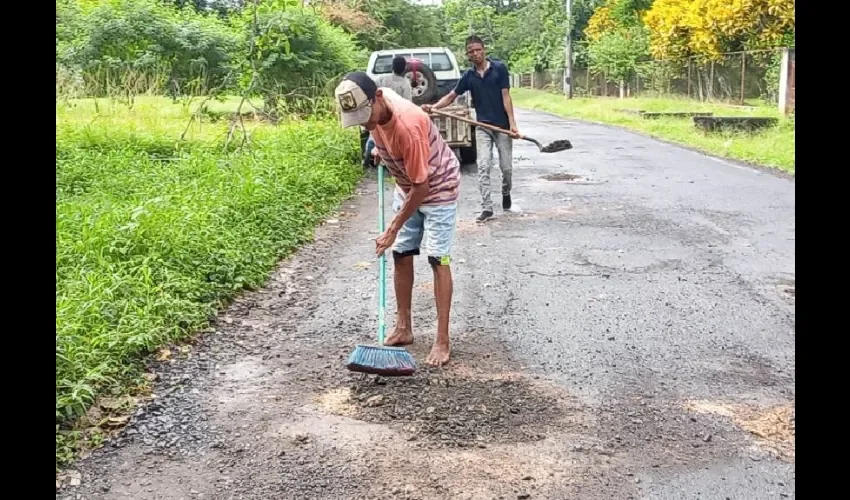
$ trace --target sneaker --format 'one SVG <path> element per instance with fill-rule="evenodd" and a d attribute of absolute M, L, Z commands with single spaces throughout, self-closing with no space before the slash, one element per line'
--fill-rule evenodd
<path fill-rule="evenodd" d="M 483 210 L 480 215 L 476 217 L 476 221 L 479 222 L 483 222 L 492 217 L 493 217 L 493 212 L 490 210 Z"/>
<path fill-rule="evenodd" d="M 512 205 L 510 193 L 506 195 L 503 195 L 502 200 L 502 206 L 504 210 L 508 210 L 510 209 Z"/>

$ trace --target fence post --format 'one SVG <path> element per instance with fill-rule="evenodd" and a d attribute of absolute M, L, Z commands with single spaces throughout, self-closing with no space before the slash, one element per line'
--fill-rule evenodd
<path fill-rule="evenodd" d="M 745 83 L 746 61 L 746 52 L 741 52 L 741 59 L 742 57 L 741 66 L 741 86 L 740 95 L 741 105 L 745 104 Z"/>
<path fill-rule="evenodd" d="M 782 51 L 780 73 L 779 92 L 778 105 L 780 113 L 784 114 L 788 114 L 793 108 L 794 81 L 795 71 L 791 51 L 787 48 L 783 48 Z"/>
<path fill-rule="evenodd" d="M 710 63 L 710 67 L 708 87 L 708 100 L 713 102 L 714 98 L 714 92 L 713 94 L 714 86 L 714 60 L 712 59 Z"/>

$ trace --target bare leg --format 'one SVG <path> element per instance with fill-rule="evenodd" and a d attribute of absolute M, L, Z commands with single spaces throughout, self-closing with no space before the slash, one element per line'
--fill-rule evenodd
<path fill-rule="evenodd" d="M 450 265 L 437 265 L 432 262 L 432 268 L 434 272 L 434 285 L 438 322 L 436 339 L 430 353 L 426 359 L 426 363 L 433 366 L 440 366 L 449 362 L 450 356 L 449 327 L 450 312 L 453 289 L 453 282 Z"/>
<path fill-rule="evenodd" d="M 385 339 L 384 346 L 399 346 L 412 344 L 414 340 L 412 329 L 411 309 L 412 305 L 412 291 L 414 280 L 414 255 L 399 257 L 394 254 L 394 283 L 397 305 L 395 328 L 392 334 Z"/>

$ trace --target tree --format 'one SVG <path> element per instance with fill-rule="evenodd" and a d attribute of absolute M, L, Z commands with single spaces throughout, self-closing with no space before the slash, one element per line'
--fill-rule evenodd
<path fill-rule="evenodd" d="M 68 1 L 57 2 L 57 63 L 69 68 L 78 68 L 88 83 L 88 93 L 102 95 L 116 88 L 126 95 L 155 90 L 166 83 L 175 90 L 192 86 L 198 93 L 220 84 L 232 68 L 232 57 L 238 47 L 239 37 L 227 24 L 214 17 L 200 15 L 192 9 L 182 9 L 153 0 Z"/>
<path fill-rule="evenodd" d="M 588 40 L 587 51 L 589 69 L 603 73 L 620 84 L 620 98 L 625 96 L 625 82 L 637 73 L 649 57 L 648 42 L 648 33 L 641 21 L 641 12 L 650 5 L 650 0 L 608 0 L 603 6 L 599 7 L 589 19 L 585 33 Z"/>
<path fill-rule="evenodd" d="M 644 21 L 650 30 L 650 50 L 653 57 L 660 59 L 672 59 L 691 56 L 697 56 L 707 60 L 718 60 L 724 52 L 765 48 L 781 46 L 794 38 L 795 26 L 794 0 L 656 0 L 644 16 Z"/>
<path fill-rule="evenodd" d="M 648 58 L 648 32 L 643 26 L 630 26 L 617 28 L 603 33 L 588 45 L 588 56 L 591 70 L 604 73 L 608 78 L 618 82 L 620 86 L 620 98 L 625 98 L 626 81 L 639 72 L 643 64 Z"/>
<path fill-rule="evenodd" d="M 497 25 L 501 31 L 500 47 L 505 54 L 511 69 L 518 72 L 533 71 L 543 71 L 564 66 L 564 37 L 567 24 L 563 0 L 535 0 L 525 2 L 517 10 L 501 15 Z M 536 37 L 530 38 L 527 33 L 537 33 Z"/>
<path fill-rule="evenodd" d="M 324 93 L 324 85 L 347 72 L 362 68 L 365 64 L 365 54 L 350 35 L 330 23 L 310 9 L 302 9 L 298 0 L 264 0 L 258 7 L 256 32 L 254 24 L 254 9 L 243 9 L 241 21 L 246 43 L 241 83 L 245 91 L 258 92 L 264 96 L 264 112 L 275 118 L 282 112 L 283 100 L 292 107 L 294 112 L 313 111 L 313 98 Z"/>
<path fill-rule="evenodd" d="M 488 0 L 445 0 L 443 4 L 445 18 L 450 32 L 450 46 L 458 55 L 465 54 L 465 39 L 472 34 L 479 36 L 486 43 L 488 54 L 497 59 L 508 61 L 510 54 L 510 49 L 503 46 L 504 35 L 515 32 L 515 27 L 509 27 L 507 32 L 501 29 L 500 25 L 503 21 L 503 16 L 510 11 L 509 6 L 503 6 L 496 2 Z"/>
<path fill-rule="evenodd" d="M 587 23 L 584 34 L 590 41 L 599 39 L 604 33 L 621 28 L 628 28 L 642 25 L 641 18 L 641 13 L 648 9 L 653 0 L 606 0 L 604 4 L 598 7 L 592 14 Z"/>
<path fill-rule="evenodd" d="M 432 46 L 442 46 L 448 43 L 442 7 L 437 7 L 412 4 L 405 0 L 319 0 L 314 5 L 324 18 L 332 24 L 341 28 L 355 38 L 360 45 L 369 51 L 405 47 Z"/>

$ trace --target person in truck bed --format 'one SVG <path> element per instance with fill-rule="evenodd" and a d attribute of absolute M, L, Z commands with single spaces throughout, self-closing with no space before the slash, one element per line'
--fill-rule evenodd
<path fill-rule="evenodd" d="M 494 160 L 493 155 L 493 145 L 498 150 L 499 164 L 502 175 L 502 206 L 505 211 L 511 209 L 512 169 L 512 138 L 519 137 L 510 94 L 510 79 L 508 69 L 504 63 L 487 58 L 483 41 L 474 34 L 466 39 L 466 53 L 473 66 L 464 73 L 455 88 L 433 105 L 423 105 L 422 109 L 429 114 L 432 109 L 438 109 L 448 106 L 460 95 L 467 91 L 471 92 L 478 121 L 499 127 L 510 132 L 510 136 L 476 128 L 478 182 L 481 195 L 482 211 L 476 220 L 482 222 L 493 216 L 493 205 L 490 192 L 490 174 Z"/>

